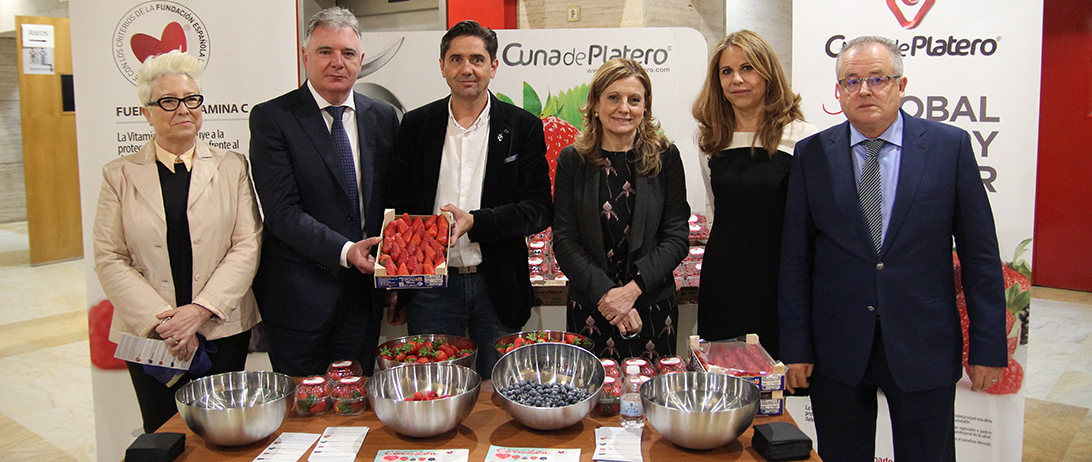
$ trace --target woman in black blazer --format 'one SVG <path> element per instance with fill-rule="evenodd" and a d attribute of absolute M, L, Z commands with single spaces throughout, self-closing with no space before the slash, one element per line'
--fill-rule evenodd
<path fill-rule="evenodd" d="M 660 132 L 652 113 L 651 81 L 641 65 L 630 59 L 612 59 L 598 69 L 591 84 L 586 105 L 582 109 L 584 117 L 583 130 L 574 144 L 563 149 L 559 157 L 555 185 L 555 220 L 553 226 L 553 244 L 557 261 L 569 280 L 567 329 L 593 338 L 599 357 L 619 359 L 642 356 L 649 359 L 675 354 L 678 315 L 672 271 L 685 256 L 688 248 L 687 219 L 691 210 L 686 200 L 685 180 L 680 153 Z"/>

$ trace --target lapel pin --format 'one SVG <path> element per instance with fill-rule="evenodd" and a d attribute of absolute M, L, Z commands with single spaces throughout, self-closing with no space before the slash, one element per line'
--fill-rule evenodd
<path fill-rule="evenodd" d="M 503 133 L 497 135 L 497 140 L 498 142 L 502 141 L 504 136 Z"/>

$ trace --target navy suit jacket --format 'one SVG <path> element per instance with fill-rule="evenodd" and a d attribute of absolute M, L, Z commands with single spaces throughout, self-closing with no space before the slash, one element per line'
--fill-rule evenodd
<path fill-rule="evenodd" d="M 962 279 L 970 321 L 970 365 L 1007 366 L 1003 277 L 992 213 L 967 132 L 951 126 L 912 117 L 903 112 L 904 135 L 897 191 L 885 240 L 877 257 L 860 205 L 851 156 L 849 122 L 841 124 L 798 142 L 790 173 L 781 258 L 779 305 L 782 360 L 786 363 L 815 363 L 814 372 L 852 386 L 859 383 L 866 371 L 878 316 L 891 373 L 902 391 L 920 391 L 953 384 L 962 377 L 962 340 L 960 315 L 957 310 L 952 255 L 954 237 L 962 267 Z"/>
<path fill-rule="evenodd" d="M 468 233 L 469 240 L 480 244 L 483 260 L 479 267 L 485 276 L 492 303 L 500 320 L 508 327 L 519 328 L 525 324 L 535 302 L 529 278 L 528 253 L 525 237 L 549 227 L 554 216 L 542 120 L 534 115 L 513 105 L 502 102 L 491 94 L 490 119 L 487 156 L 480 208 L 472 211 L 474 226 Z M 398 213 L 433 214 L 449 114 L 449 96 L 405 114 L 398 135 L 396 156 L 392 164 L 386 208 L 394 208 Z M 414 291 L 404 291 L 398 295 L 400 304 L 413 295 Z"/>
<path fill-rule="evenodd" d="M 253 107 L 250 116 L 250 155 L 254 181 L 263 212 L 265 226 L 261 261 L 255 281 L 255 291 L 264 320 L 275 324 L 313 330 L 324 323 L 335 306 L 346 278 L 358 278 L 363 291 L 373 286 L 371 280 L 356 269 L 340 267 L 341 250 L 352 234 L 353 217 L 360 212 L 349 200 L 347 185 L 327 126 L 312 94 L 305 84 L 298 89 Z M 365 225 L 367 236 L 379 236 L 382 220 L 382 194 L 399 121 L 392 107 L 354 92 Z"/>

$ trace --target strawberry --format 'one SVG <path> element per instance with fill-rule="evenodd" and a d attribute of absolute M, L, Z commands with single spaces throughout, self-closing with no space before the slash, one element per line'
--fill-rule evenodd
<path fill-rule="evenodd" d="M 588 86 L 584 84 L 560 92 L 556 95 L 548 94 L 544 105 L 537 92 L 525 81 L 523 91 L 523 108 L 532 114 L 536 114 L 542 120 L 547 150 L 546 157 L 549 167 L 549 174 L 552 186 L 556 173 L 557 158 L 561 149 L 573 143 L 579 132 L 578 128 L 583 122 L 583 117 L 580 111 L 580 107 L 585 104 L 588 93 Z M 497 94 L 498 98 L 508 103 L 514 103 L 510 98 L 502 94 Z"/>
<path fill-rule="evenodd" d="M 326 405 L 326 400 L 322 399 L 317 401 L 308 408 L 308 413 L 314 415 L 325 413 L 327 404 Z"/>
<path fill-rule="evenodd" d="M 545 137 L 547 148 L 546 158 L 549 166 L 549 174 L 551 181 L 552 186 L 556 175 L 557 159 L 561 149 L 572 144 L 580 131 L 570 123 L 556 116 L 551 115 L 542 118 Z"/>
<path fill-rule="evenodd" d="M 962 360 L 965 367 L 968 363 L 969 359 L 969 325 L 970 323 L 968 315 L 965 297 L 962 291 L 958 291 L 956 298 L 957 306 L 960 316 L 963 342 L 962 353 Z"/>
<path fill-rule="evenodd" d="M 1010 355 L 1008 365 L 1003 371 L 1001 380 L 989 388 L 985 390 L 987 393 L 996 395 L 1011 394 L 1017 393 L 1021 388 L 1024 377 L 1024 371 L 1020 363 L 1018 362 Z"/>
<path fill-rule="evenodd" d="M 414 393 L 414 395 L 412 399 L 414 401 L 423 401 L 427 399 L 423 393 L 418 391 Z"/>
<path fill-rule="evenodd" d="M 397 270 L 396 275 L 401 276 L 406 276 L 410 275 L 410 271 L 407 267 L 406 263 L 400 263 Z"/>

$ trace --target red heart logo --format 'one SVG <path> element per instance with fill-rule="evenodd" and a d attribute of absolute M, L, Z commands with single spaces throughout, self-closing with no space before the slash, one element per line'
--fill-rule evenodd
<path fill-rule="evenodd" d="M 911 29 L 917 26 L 935 2 L 935 0 L 901 0 L 902 3 L 910 7 L 916 4 L 921 3 L 920 7 L 912 20 L 907 20 L 906 16 L 898 4 L 898 0 L 887 0 L 887 4 L 899 22 L 904 29 Z"/>
<path fill-rule="evenodd" d="M 383 459 L 389 461 L 399 460 L 399 457 L 394 455 L 388 455 L 383 458 Z"/>
<path fill-rule="evenodd" d="M 160 39 L 144 34 L 138 33 L 133 35 L 131 39 L 131 48 L 134 54 L 140 62 L 143 62 L 149 57 L 175 50 L 186 52 L 186 38 L 185 33 L 181 25 L 176 22 L 171 22 L 164 29 Z"/>
<path fill-rule="evenodd" d="M 512 456 L 508 454 L 496 453 L 498 454 L 494 454 L 495 457 L 499 459 L 507 459 Z"/>

